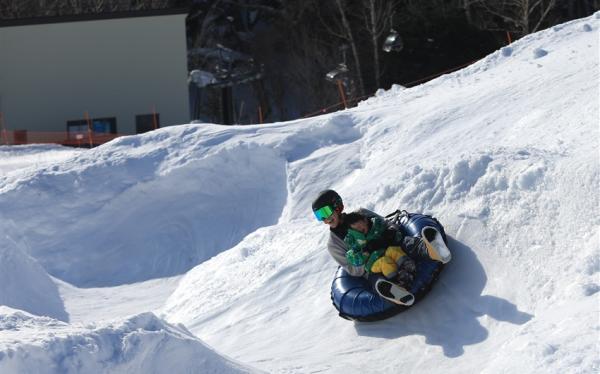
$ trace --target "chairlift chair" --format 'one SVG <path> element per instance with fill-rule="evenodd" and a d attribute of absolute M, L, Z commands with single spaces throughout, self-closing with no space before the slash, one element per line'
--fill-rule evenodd
<path fill-rule="evenodd" d="M 383 51 L 388 52 L 394 51 L 397 52 L 401 51 L 404 47 L 402 38 L 401 37 L 397 31 L 393 29 L 391 29 L 389 34 L 386 38 L 384 42 L 382 47 Z"/>

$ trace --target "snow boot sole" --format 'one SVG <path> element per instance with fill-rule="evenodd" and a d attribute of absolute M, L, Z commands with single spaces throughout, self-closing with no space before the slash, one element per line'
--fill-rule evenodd
<path fill-rule="evenodd" d="M 440 233 L 434 227 L 427 226 L 422 229 L 421 234 L 422 239 L 426 246 L 428 254 L 430 258 L 436 261 L 442 262 L 444 264 L 448 263 L 451 259 L 451 253 L 448 248 L 444 242 L 442 237 Z"/>
<path fill-rule="evenodd" d="M 375 287 L 378 294 L 383 298 L 392 302 L 392 303 L 409 306 L 413 304 L 415 299 L 413 294 L 401 287 L 389 281 L 382 279 L 376 281 Z"/>

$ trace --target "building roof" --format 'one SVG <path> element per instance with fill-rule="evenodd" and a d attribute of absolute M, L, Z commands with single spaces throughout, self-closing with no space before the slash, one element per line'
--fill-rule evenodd
<path fill-rule="evenodd" d="M 115 19 L 145 17 L 182 14 L 187 14 L 190 10 L 187 8 L 179 8 L 175 9 L 163 9 L 143 10 L 110 12 L 91 14 L 65 15 L 45 17 L 40 17 L 4 20 L 0 20 L 0 27 L 21 26 L 60 23 L 88 21 Z"/>

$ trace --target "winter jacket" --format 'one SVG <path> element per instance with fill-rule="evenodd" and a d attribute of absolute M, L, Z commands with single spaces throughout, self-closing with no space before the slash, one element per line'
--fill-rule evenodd
<path fill-rule="evenodd" d="M 356 230 L 349 228 L 344 240 L 348 249 L 357 252 L 364 250 L 367 242 L 372 242 L 380 239 L 387 228 L 386 222 L 382 217 L 376 216 L 377 217 L 366 218 L 370 220 L 370 229 L 366 235 Z M 384 249 L 382 248 L 369 248 L 371 250 Z"/>
<path fill-rule="evenodd" d="M 330 236 L 327 245 L 328 251 L 335 261 L 347 271 L 352 276 L 363 276 L 365 273 L 364 266 L 353 266 L 347 263 L 346 253 L 349 249 L 344 241 L 348 231 L 348 227 L 346 223 L 342 222 L 339 227 L 330 230 Z M 390 224 L 380 216 L 373 212 L 360 207 L 359 212 L 368 218 L 378 217 L 382 219 L 387 229 Z"/>

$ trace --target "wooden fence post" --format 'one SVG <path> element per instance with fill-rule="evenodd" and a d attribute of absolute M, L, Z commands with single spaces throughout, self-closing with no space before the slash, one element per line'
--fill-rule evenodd
<path fill-rule="evenodd" d="M 85 119 L 87 123 L 88 133 L 88 138 L 90 149 L 93 147 L 92 132 L 92 123 L 89 115 L 87 111 L 85 113 Z"/>
<path fill-rule="evenodd" d="M 7 132 L 5 127 L 4 122 L 3 112 L 0 112 L 0 130 L 3 141 L 5 145 L 8 145 L 8 137 Z"/>
<path fill-rule="evenodd" d="M 156 107 L 154 105 L 153 107 L 152 118 L 153 126 L 153 130 L 156 130 L 158 127 L 157 115 L 156 111 Z"/>
<path fill-rule="evenodd" d="M 343 86 L 343 82 L 342 81 L 338 79 L 336 82 L 337 82 L 338 90 L 339 90 L 339 94 L 345 109 L 349 108 L 348 107 L 346 98 Z"/>

